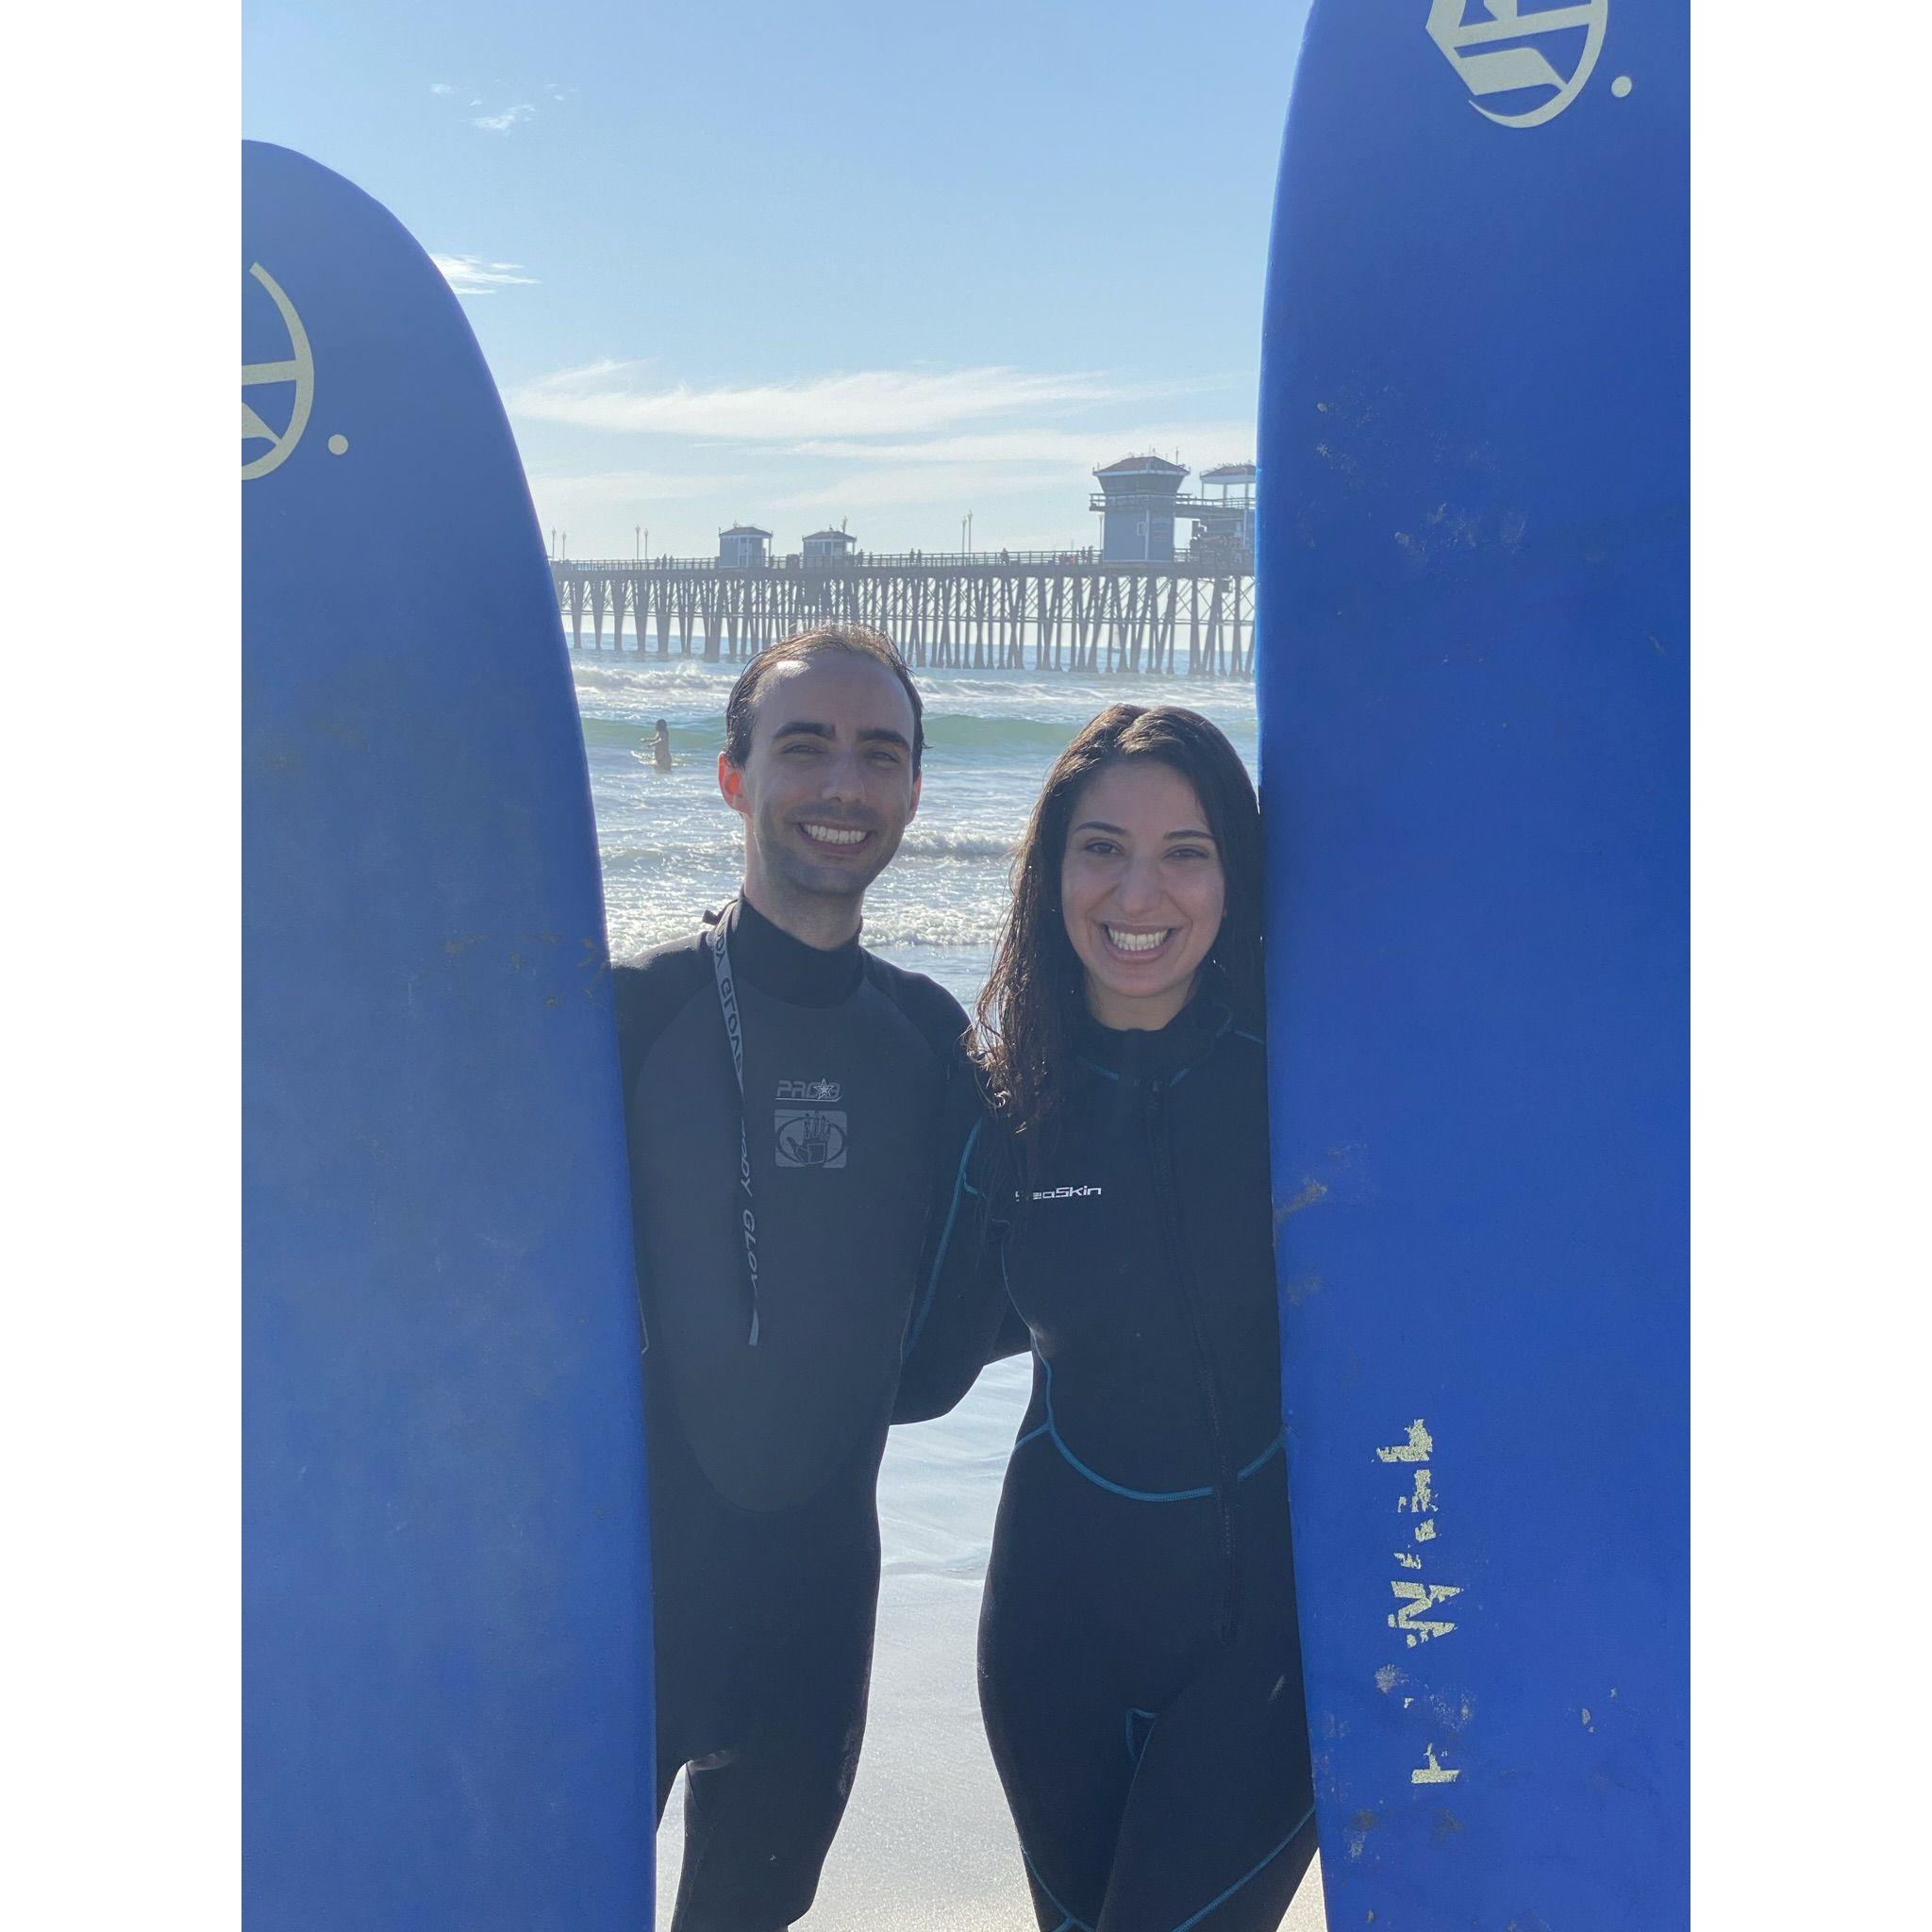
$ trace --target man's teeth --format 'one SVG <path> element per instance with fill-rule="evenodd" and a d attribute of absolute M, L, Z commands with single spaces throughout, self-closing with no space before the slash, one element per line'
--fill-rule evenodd
<path fill-rule="evenodd" d="M 834 826 L 807 824 L 803 827 L 807 834 L 818 841 L 841 845 L 855 845 L 867 837 L 864 828 L 842 828 Z"/>
<path fill-rule="evenodd" d="M 1109 926 L 1105 929 L 1109 941 L 1117 949 L 1129 952 L 1141 952 L 1155 950 L 1169 937 L 1172 929 L 1149 933 L 1130 932 Z"/>

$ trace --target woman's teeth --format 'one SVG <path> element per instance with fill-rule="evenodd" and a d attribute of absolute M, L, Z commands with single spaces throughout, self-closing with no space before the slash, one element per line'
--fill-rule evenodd
<path fill-rule="evenodd" d="M 836 845 L 850 846 L 862 841 L 867 835 L 863 828 L 844 828 L 828 825 L 806 824 L 802 827 L 806 834 L 816 841 Z"/>
<path fill-rule="evenodd" d="M 1105 928 L 1109 942 L 1118 950 L 1132 953 L 1151 952 L 1160 946 L 1171 934 L 1172 928 L 1150 933 L 1126 931 L 1109 926 Z"/>

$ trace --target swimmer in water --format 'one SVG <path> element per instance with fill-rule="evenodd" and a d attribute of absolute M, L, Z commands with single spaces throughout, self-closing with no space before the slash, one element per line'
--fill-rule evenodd
<path fill-rule="evenodd" d="M 654 729 L 653 755 L 655 769 L 661 773 L 672 770 L 672 761 L 667 720 L 660 718 L 656 721 Z"/>

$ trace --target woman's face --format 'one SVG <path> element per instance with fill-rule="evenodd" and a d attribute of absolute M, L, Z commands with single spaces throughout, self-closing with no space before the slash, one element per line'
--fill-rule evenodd
<path fill-rule="evenodd" d="M 1118 1029 L 1158 1029 L 1184 1008 L 1220 928 L 1226 893 L 1221 859 L 1194 788 L 1178 773 L 1163 763 L 1142 760 L 1110 765 L 1090 779 L 1075 798 L 1061 867 L 1061 904 L 1068 935 L 1084 969 L 1088 1008 L 1102 1024 Z"/>

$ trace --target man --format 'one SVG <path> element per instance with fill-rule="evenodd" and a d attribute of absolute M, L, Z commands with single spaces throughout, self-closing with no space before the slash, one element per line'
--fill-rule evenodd
<path fill-rule="evenodd" d="M 908 1329 L 933 1186 L 941 1107 L 959 1070 L 965 1013 L 941 988 L 876 958 L 858 945 L 863 893 L 894 855 L 921 795 L 921 701 L 896 651 L 877 631 L 848 624 L 802 633 L 756 658 L 729 696 L 720 791 L 744 823 L 743 890 L 711 927 L 616 974 L 647 1352 L 656 1627 L 658 1815 L 679 1767 L 688 1767 L 685 1857 L 675 1932 L 777 1932 L 808 1909 L 850 1789 L 862 1733 L 880 1566 L 874 1487 Z"/>

